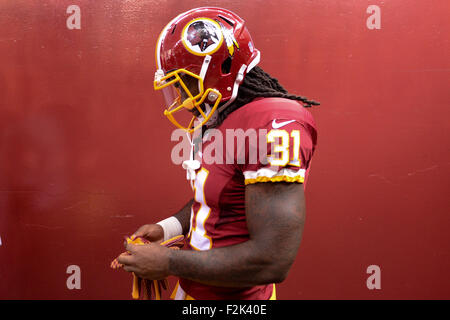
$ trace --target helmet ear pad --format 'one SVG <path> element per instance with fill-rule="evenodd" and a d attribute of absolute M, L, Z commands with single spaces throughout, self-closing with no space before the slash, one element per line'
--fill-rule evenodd
<path fill-rule="evenodd" d="M 222 74 L 229 74 L 231 70 L 232 61 L 232 57 L 230 56 L 228 56 L 224 61 L 222 64 L 221 69 Z"/>

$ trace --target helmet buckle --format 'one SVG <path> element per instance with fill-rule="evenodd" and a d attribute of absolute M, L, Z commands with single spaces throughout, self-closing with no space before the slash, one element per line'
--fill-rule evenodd
<path fill-rule="evenodd" d="M 218 96 L 218 94 L 216 92 L 212 91 L 210 93 L 209 91 L 208 97 L 209 101 L 213 102 L 217 100 Z"/>

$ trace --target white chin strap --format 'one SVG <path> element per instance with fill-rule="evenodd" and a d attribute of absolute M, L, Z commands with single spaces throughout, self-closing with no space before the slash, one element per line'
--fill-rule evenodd
<path fill-rule="evenodd" d="M 210 62 L 212 57 L 210 55 L 206 55 L 203 62 L 199 76 L 201 77 L 202 81 L 204 81 Z M 208 103 L 204 103 L 205 107 L 204 111 L 207 118 L 208 117 L 210 113 L 212 108 L 211 107 Z M 208 125 L 212 124 L 216 121 L 217 117 L 217 115 L 215 112 L 207 122 L 206 125 Z M 198 116 L 200 117 L 196 117 L 201 121 L 203 121 L 203 116 Z M 201 91 L 200 84 L 199 82 L 199 91 Z"/>
<path fill-rule="evenodd" d="M 200 72 L 199 76 L 200 76 L 203 82 L 204 82 L 205 77 L 212 57 L 210 55 L 206 55 L 203 62 Z M 201 91 L 200 84 L 199 82 L 198 86 L 199 84 L 199 92 Z"/>
<path fill-rule="evenodd" d="M 186 132 L 187 137 L 191 147 L 189 160 L 187 160 L 183 161 L 182 166 L 186 171 L 187 177 L 186 175 L 187 180 L 189 180 L 191 184 L 192 189 L 193 187 L 193 181 L 195 180 L 196 176 L 196 170 L 200 168 L 201 165 L 199 161 L 194 159 L 194 144 L 188 132 Z"/>
<path fill-rule="evenodd" d="M 218 115 L 218 113 L 216 112 L 214 113 L 213 113 L 209 119 L 205 124 L 208 126 L 213 124 L 216 122 Z M 206 117 L 208 117 L 212 110 L 212 109 L 211 105 L 207 103 L 203 103 L 203 104 L 205 107 L 204 114 L 205 112 Z M 204 118 L 200 115 L 196 118 L 201 122 L 203 122 Z"/>

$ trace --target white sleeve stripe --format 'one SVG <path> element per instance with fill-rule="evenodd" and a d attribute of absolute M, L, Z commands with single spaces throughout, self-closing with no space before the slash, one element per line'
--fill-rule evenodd
<path fill-rule="evenodd" d="M 278 171 L 275 171 L 268 168 L 262 168 L 256 171 L 245 171 L 244 174 L 245 180 L 256 179 L 260 177 L 273 178 L 281 176 L 290 177 L 292 178 L 299 177 L 305 178 L 305 169 L 300 169 L 295 171 L 291 169 L 285 168 L 282 169 Z"/>

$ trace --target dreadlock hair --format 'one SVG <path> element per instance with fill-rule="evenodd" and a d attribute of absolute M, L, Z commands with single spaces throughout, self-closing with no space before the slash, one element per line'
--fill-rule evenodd
<path fill-rule="evenodd" d="M 300 101 L 304 107 L 310 107 L 314 105 L 320 105 L 320 103 L 309 99 L 305 97 L 291 94 L 279 83 L 277 79 L 272 77 L 261 68 L 256 65 L 244 78 L 239 88 L 237 96 L 234 102 L 219 114 L 215 125 L 217 126 L 222 123 L 229 114 L 259 97 L 278 97 Z"/>

